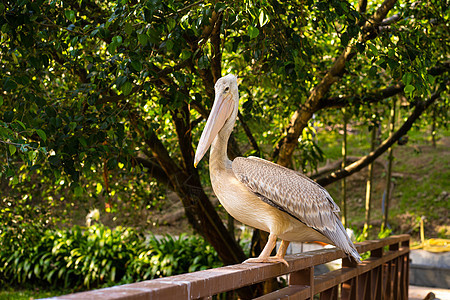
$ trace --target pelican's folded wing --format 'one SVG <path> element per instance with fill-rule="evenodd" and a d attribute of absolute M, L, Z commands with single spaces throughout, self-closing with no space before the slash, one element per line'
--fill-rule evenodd
<path fill-rule="evenodd" d="M 318 231 L 331 240 L 334 244 L 359 261 L 360 257 L 339 219 L 339 208 L 325 189 L 304 175 L 295 171 L 256 157 L 236 157 L 232 164 L 232 169 L 238 180 L 244 184 L 253 192 L 277 208 L 286 212 L 308 226 Z"/>

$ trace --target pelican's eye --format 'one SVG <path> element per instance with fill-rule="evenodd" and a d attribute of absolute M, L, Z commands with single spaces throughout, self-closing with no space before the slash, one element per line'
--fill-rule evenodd
<path fill-rule="evenodd" d="M 225 93 L 229 92 L 230 88 L 228 86 L 224 89 L 224 93 Z"/>

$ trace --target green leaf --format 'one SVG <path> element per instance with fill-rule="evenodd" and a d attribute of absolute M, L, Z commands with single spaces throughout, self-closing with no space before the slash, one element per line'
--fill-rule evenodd
<path fill-rule="evenodd" d="M 388 54 L 389 57 L 391 58 L 395 57 L 395 50 L 393 49 L 389 49 Z"/>
<path fill-rule="evenodd" d="M 341 35 L 340 40 L 341 38 L 341 42 L 343 46 L 347 46 L 348 43 L 350 39 L 348 34 L 349 33 L 345 32 Z"/>
<path fill-rule="evenodd" d="M 404 89 L 405 94 L 406 93 L 410 93 L 414 91 L 415 89 L 415 87 L 411 85 L 406 85 Z"/>
<path fill-rule="evenodd" d="M 116 267 L 112 267 L 111 271 L 110 275 L 111 273 L 111 278 L 110 276 L 111 281 L 114 281 L 115 279 L 116 271 Z"/>
<path fill-rule="evenodd" d="M 266 15 L 263 9 L 260 10 L 259 19 L 259 25 L 262 27 L 269 22 L 269 18 L 267 14 Z"/>
<path fill-rule="evenodd" d="M 66 18 L 70 21 L 73 22 L 75 21 L 75 12 L 72 10 L 66 10 L 65 13 Z"/>
<path fill-rule="evenodd" d="M 83 137 L 79 137 L 79 139 L 78 139 L 80 143 L 83 147 L 87 147 L 87 142 L 85 138 Z"/>
<path fill-rule="evenodd" d="M 378 50 L 374 44 L 372 43 L 370 43 L 368 44 L 369 48 L 374 56 L 377 55 L 378 55 Z"/>
<path fill-rule="evenodd" d="M 11 155 L 15 155 L 14 154 L 17 150 L 17 148 L 13 145 L 10 144 L 9 146 L 9 150 Z"/>
<path fill-rule="evenodd" d="M 112 39 L 112 42 L 118 45 L 120 45 L 122 42 L 122 38 L 119 34 L 118 36 L 114 36 Z"/>
<path fill-rule="evenodd" d="M 192 54 L 191 51 L 185 50 L 183 50 L 181 54 L 181 59 L 184 60 L 185 60 L 191 57 Z"/>
<path fill-rule="evenodd" d="M 3 85 L 4 90 L 8 92 L 17 88 L 17 83 L 9 77 L 5 79 Z"/>
<path fill-rule="evenodd" d="M 19 120 L 14 120 L 21 125 L 24 130 L 26 130 L 26 125 L 25 127 L 24 123 Z"/>
<path fill-rule="evenodd" d="M 112 44 L 109 44 L 108 48 L 108 52 L 111 54 L 114 54 L 116 50 L 117 46 L 118 45 L 114 43 L 110 43 Z"/>
<path fill-rule="evenodd" d="M 75 129 L 77 125 L 77 123 L 75 122 L 70 122 L 69 125 L 69 127 L 72 131 L 75 130 Z"/>
<path fill-rule="evenodd" d="M 133 27 L 131 23 L 129 22 L 127 23 L 126 23 L 124 28 L 125 32 L 129 35 L 131 35 L 131 34 L 133 31 Z"/>
<path fill-rule="evenodd" d="M 4 101 L 2 96 L 0 96 L 0 106 L 4 105 L 3 104 L 3 100 Z"/>
<path fill-rule="evenodd" d="M 166 46 L 167 50 L 170 50 L 168 51 L 172 50 L 172 49 L 174 45 L 173 41 L 172 40 L 168 40 L 166 43 Z"/>
<path fill-rule="evenodd" d="M 154 44 L 158 44 L 160 41 L 160 32 L 155 28 L 149 28 L 147 32 L 147 36 L 151 43 L 152 42 Z"/>
<path fill-rule="evenodd" d="M 131 60 L 131 65 L 133 68 L 134 69 L 139 72 L 142 70 L 143 66 L 141 62 L 142 61 L 137 60 L 133 60 L 132 62 Z"/>
<path fill-rule="evenodd" d="M 407 73 L 403 75 L 402 80 L 405 85 L 409 85 L 411 82 L 413 78 L 413 74 L 411 73 Z"/>
<path fill-rule="evenodd" d="M 47 138 L 46 135 L 46 133 L 41 129 L 37 129 L 36 132 L 43 141 L 45 142 Z"/>
<path fill-rule="evenodd" d="M 122 85 L 121 89 L 124 95 L 129 95 L 131 93 L 132 89 L 132 83 L 128 81 L 126 82 Z"/>
<path fill-rule="evenodd" d="M 112 41 L 109 45 L 108 48 L 108 52 L 109 50 L 110 54 L 114 54 L 117 48 L 122 42 L 122 38 L 119 34 L 118 36 L 114 36 L 112 39 Z"/>
<path fill-rule="evenodd" d="M 148 38 L 147 34 L 143 33 L 142 34 L 138 34 L 138 39 L 139 43 L 143 46 L 146 46 L 148 42 Z"/>
<path fill-rule="evenodd" d="M 255 27 L 251 25 L 249 25 L 247 31 L 248 29 L 248 35 L 249 35 L 251 39 L 255 38 L 259 35 L 259 31 L 258 28 Z"/>
<path fill-rule="evenodd" d="M 29 152 L 28 153 L 28 158 L 30 161 L 34 161 L 35 157 L 36 159 L 37 153 L 36 151 L 31 151 Z"/>
<path fill-rule="evenodd" d="M 215 4 L 214 10 L 218 13 L 219 13 L 224 10 L 226 9 L 226 4 L 224 3 L 219 2 Z"/>
<path fill-rule="evenodd" d="M 176 24 L 176 20 L 172 18 L 170 18 L 167 23 L 167 28 L 169 32 L 171 31 L 175 28 Z"/>
<path fill-rule="evenodd" d="M 201 56 L 198 61 L 198 66 L 200 69 L 204 69 L 208 68 L 209 64 L 209 61 L 207 56 L 206 54 L 202 56 Z"/>

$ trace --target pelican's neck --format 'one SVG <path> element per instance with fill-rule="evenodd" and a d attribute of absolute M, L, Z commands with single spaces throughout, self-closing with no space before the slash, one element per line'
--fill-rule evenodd
<path fill-rule="evenodd" d="M 227 152 L 227 147 L 229 138 L 233 130 L 237 115 L 237 108 L 231 115 L 229 119 L 225 123 L 221 130 L 213 141 L 211 145 L 210 156 L 209 160 L 210 162 L 210 168 L 218 168 L 222 169 L 231 168 L 231 161 L 228 157 Z"/>

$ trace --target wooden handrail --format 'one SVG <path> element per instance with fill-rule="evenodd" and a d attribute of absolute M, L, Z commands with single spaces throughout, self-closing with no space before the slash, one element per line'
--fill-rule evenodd
<path fill-rule="evenodd" d="M 341 293 L 341 299 L 407 299 L 408 295 L 409 271 L 409 235 L 398 235 L 379 240 L 375 240 L 357 243 L 356 247 L 359 253 L 370 251 L 372 255 L 360 264 L 356 265 L 346 257 L 342 251 L 335 248 L 324 249 L 286 256 L 289 268 L 280 263 L 272 264 L 251 263 L 234 265 L 129 284 L 57 297 L 52 299 L 137 299 L 192 299 L 207 298 L 217 294 L 237 289 L 284 275 L 289 274 L 289 286 L 263 296 L 257 299 L 282 299 L 294 296 L 297 299 L 307 299 L 319 293 L 321 299 L 338 299 L 338 294 Z M 318 276 L 314 276 L 314 267 L 343 257 L 341 268 Z M 389 250 L 383 250 L 388 246 Z"/>

